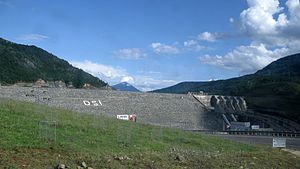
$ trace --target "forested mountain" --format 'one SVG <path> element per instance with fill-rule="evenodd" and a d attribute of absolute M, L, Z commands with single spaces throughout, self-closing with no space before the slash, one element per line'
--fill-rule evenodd
<path fill-rule="evenodd" d="M 266 113 L 277 114 L 300 122 L 300 54 L 295 54 L 280 59 L 271 63 L 269 65 L 253 74 L 231 79 L 208 82 L 183 82 L 173 86 L 155 91 L 152 92 L 171 93 L 178 93 L 197 92 L 202 91 L 210 94 L 231 95 L 245 96 L 248 104 L 250 108 L 262 111 Z"/>
<path fill-rule="evenodd" d="M 58 81 L 60 80 L 66 83 L 72 83 L 74 87 L 79 88 L 83 87 L 85 83 L 89 84 L 95 87 L 102 87 L 107 85 L 106 83 L 99 79 L 87 73 L 80 69 L 76 68 L 71 65 L 66 61 L 42 49 L 35 46 L 31 46 L 18 44 L 8 41 L 4 39 L 0 38 L 0 84 L 13 84 L 19 82 L 34 82 L 39 79 L 42 79 L 46 81 Z"/>

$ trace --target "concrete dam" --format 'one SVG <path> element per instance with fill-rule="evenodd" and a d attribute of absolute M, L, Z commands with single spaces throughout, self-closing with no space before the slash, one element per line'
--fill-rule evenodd
<path fill-rule="evenodd" d="M 232 129 L 236 130 L 235 126 L 239 123 L 237 114 L 245 113 L 247 110 L 247 105 L 245 100 L 243 97 L 233 96 L 210 95 L 208 95 L 198 94 L 189 93 L 197 100 L 207 109 L 220 115 L 225 123 L 224 122 L 223 129 L 224 130 L 228 129 Z M 226 124 L 226 128 L 224 128 L 225 126 Z M 241 121 L 240 124 L 242 124 Z"/>
<path fill-rule="evenodd" d="M 47 105 L 51 107 L 55 107 L 64 108 L 69 110 L 97 115 L 103 115 L 116 118 L 117 115 L 124 114 L 135 114 L 137 117 L 137 122 L 161 126 L 179 128 L 187 130 L 222 130 L 222 119 L 215 113 L 208 110 L 191 95 L 181 94 L 140 93 L 102 90 L 73 89 L 57 88 L 40 88 L 28 87 L 6 86 L 0 86 L 0 97 L 10 99 L 30 102 Z"/>
<path fill-rule="evenodd" d="M 254 110 L 248 109 L 247 106 L 246 101 L 244 97 L 236 96 L 207 95 L 195 93 L 190 93 L 193 97 L 199 101 L 206 109 L 210 110 L 216 114 L 219 114 L 223 120 L 223 130 L 240 131 L 251 130 L 258 131 L 275 131 L 284 132 L 289 131 L 296 132 L 300 131 L 300 125 L 293 121 L 280 117 L 260 113 Z"/>
<path fill-rule="evenodd" d="M 15 86 L 0 86 L 0 97 L 46 105 L 52 107 L 62 108 L 78 112 L 87 113 L 95 115 L 102 115 L 115 118 L 117 115 L 126 114 L 134 114 L 138 117 L 136 122 L 160 126 L 178 128 L 186 130 L 212 130 L 216 131 L 225 130 L 244 130 L 250 128 L 249 120 L 253 121 L 258 124 L 268 124 L 268 126 L 279 131 L 295 130 L 296 131 L 300 129 L 299 125 L 287 120 L 272 116 L 258 113 L 248 110 L 246 102 L 243 97 L 233 96 L 209 95 L 199 93 L 179 94 L 145 93 L 129 92 L 102 90 L 75 89 L 57 88 L 23 87 Z"/>

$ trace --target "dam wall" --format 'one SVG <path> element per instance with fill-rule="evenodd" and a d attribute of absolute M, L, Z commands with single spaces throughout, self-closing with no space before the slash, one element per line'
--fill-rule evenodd
<path fill-rule="evenodd" d="M 137 118 L 137 122 L 142 123 L 168 127 L 179 128 L 189 130 L 218 130 L 222 128 L 222 123 L 215 112 L 207 111 L 205 107 L 201 104 L 191 95 L 177 94 L 144 93 L 100 90 L 74 89 L 52 88 L 38 88 L 28 87 L 6 86 L 0 86 L 0 97 L 29 102 L 47 105 L 51 107 L 57 107 L 79 112 L 97 115 L 103 115 L 115 118 L 117 115 L 124 114 L 136 114 Z"/>
<path fill-rule="evenodd" d="M 195 99 L 196 99 L 204 106 L 208 109 L 223 109 L 221 110 L 216 110 L 219 112 L 223 114 L 224 113 L 232 114 L 236 113 L 243 112 L 247 111 L 247 105 L 245 100 L 244 97 L 236 96 L 230 96 L 214 95 L 196 94 L 192 94 Z"/>

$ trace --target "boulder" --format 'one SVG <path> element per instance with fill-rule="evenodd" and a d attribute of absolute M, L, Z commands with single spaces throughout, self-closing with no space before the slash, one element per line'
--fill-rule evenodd
<path fill-rule="evenodd" d="M 176 155 L 176 158 L 174 158 L 178 161 L 184 161 L 185 160 L 183 156 L 181 155 Z"/>
<path fill-rule="evenodd" d="M 66 169 L 67 168 L 65 164 L 58 164 L 56 168 L 57 169 Z"/>
<path fill-rule="evenodd" d="M 81 164 L 81 165 L 83 168 L 87 168 L 87 164 L 83 161 Z"/>

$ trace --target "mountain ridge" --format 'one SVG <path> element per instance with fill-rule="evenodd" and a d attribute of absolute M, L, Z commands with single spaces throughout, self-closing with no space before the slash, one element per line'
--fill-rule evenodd
<path fill-rule="evenodd" d="M 135 92 L 140 92 L 140 90 L 139 90 L 129 83 L 125 82 L 120 82 L 122 83 L 119 83 L 115 85 L 111 86 L 114 88 L 120 91 L 124 91 Z"/>
<path fill-rule="evenodd" d="M 151 92 L 166 93 L 179 93 L 183 94 L 189 92 L 198 92 L 202 91 L 206 93 L 224 95 L 245 96 L 247 102 L 249 106 L 249 108 L 268 113 L 285 117 L 300 122 L 300 57 L 300 53 L 296 54 L 290 55 L 277 60 L 271 63 L 262 69 L 253 74 L 233 78 L 225 80 L 220 80 L 208 82 L 182 82 L 173 86 L 153 91 Z"/>
<path fill-rule="evenodd" d="M 82 88 L 85 84 L 89 84 L 95 87 L 100 88 L 108 85 L 107 83 L 78 68 L 74 67 L 68 62 L 52 54 L 41 48 L 37 47 L 33 45 L 27 45 L 19 44 L 0 38 L 0 83 L 5 84 L 14 84 L 20 82 L 29 82 L 31 83 L 37 81 L 38 79 L 42 79 L 46 81 L 62 81 L 66 83 L 72 83 L 73 86 L 77 88 Z"/>

